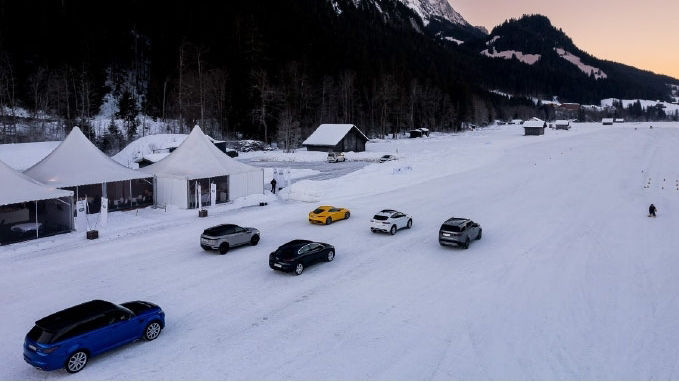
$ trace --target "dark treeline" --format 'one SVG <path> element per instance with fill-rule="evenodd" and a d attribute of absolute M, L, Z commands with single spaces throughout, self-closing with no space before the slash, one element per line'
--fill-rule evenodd
<path fill-rule="evenodd" d="M 561 89 L 545 68 L 538 79 L 527 65 L 484 58 L 466 47 L 447 46 L 413 29 L 412 12 L 397 1 L 381 1 L 389 20 L 367 3 L 356 9 L 352 0 L 339 0 L 345 12 L 338 17 L 329 1 L 317 0 L 187 1 L 134 1 L 98 2 L 79 0 L 43 1 L 0 0 L 0 104 L 12 109 L 17 107 L 61 117 L 69 127 L 78 123 L 87 132 L 88 121 L 104 105 L 116 105 L 118 117 L 124 119 L 128 136 L 120 136 L 113 124 L 108 139 L 123 141 L 140 134 L 137 113 L 168 121 L 172 132 L 186 132 L 196 122 L 214 136 L 255 138 L 295 147 L 318 123 L 354 123 L 374 137 L 418 127 L 440 130 L 458 130 L 463 122 L 485 123 L 497 118 L 525 118 L 535 115 L 536 108 L 530 101 L 519 98 L 508 99 L 485 92 L 484 88 L 506 89 L 532 95 L 555 94 Z M 0 118 L 7 127 L 7 109 L 0 107 Z M 529 85 L 541 81 L 547 85 Z"/>

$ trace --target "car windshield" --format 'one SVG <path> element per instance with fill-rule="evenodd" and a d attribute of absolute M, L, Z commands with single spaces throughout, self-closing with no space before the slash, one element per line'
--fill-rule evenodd
<path fill-rule="evenodd" d="M 45 344 L 50 344 L 53 340 L 55 336 L 55 333 L 41 328 L 37 326 L 34 326 L 27 335 L 29 339 L 38 343 Z"/>
<path fill-rule="evenodd" d="M 442 225 L 441 230 L 452 232 L 461 232 L 461 230 L 460 226 L 447 224 L 443 224 L 445 225 Z"/>
<path fill-rule="evenodd" d="M 389 159 L 390 157 L 390 155 L 385 155 L 381 158 L 385 159 Z"/>
<path fill-rule="evenodd" d="M 386 216 L 380 215 L 376 215 L 372 218 L 375 220 L 384 221 L 388 219 L 388 217 Z"/>
<path fill-rule="evenodd" d="M 313 212 L 313 213 L 318 214 L 319 214 L 325 211 L 324 209 L 318 208 L 319 209 L 315 209 Z"/>

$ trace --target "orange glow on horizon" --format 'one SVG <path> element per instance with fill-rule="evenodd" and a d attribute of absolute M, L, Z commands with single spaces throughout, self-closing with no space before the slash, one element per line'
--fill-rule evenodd
<path fill-rule="evenodd" d="M 547 16 L 555 27 L 560 28 L 568 35 L 579 48 L 600 59 L 610 60 L 679 79 L 679 0 L 647 0 L 643 1 L 623 0 L 572 0 L 568 2 L 556 2 L 541 0 L 449 0 L 454 9 L 460 13 L 471 25 L 482 25 L 491 32 L 492 28 L 511 18 L 518 18 L 525 14 L 541 14 Z"/>

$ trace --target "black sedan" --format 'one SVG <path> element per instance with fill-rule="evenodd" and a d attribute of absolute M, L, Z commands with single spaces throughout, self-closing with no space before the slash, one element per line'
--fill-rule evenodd
<path fill-rule="evenodd" d="M 335 256 L 335 249 L 332 245 L 324 243 L 314 242 L 306 240 L 293 240 L 281 246 L 269 255 L 269 264 L 271 269 L 287 272 L 293 272 L 297 275 L 301 275 L 306 267 L 320 261 L 331 262 Z"/>

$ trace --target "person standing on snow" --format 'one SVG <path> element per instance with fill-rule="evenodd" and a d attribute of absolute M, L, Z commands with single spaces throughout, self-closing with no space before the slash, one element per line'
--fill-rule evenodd
<path fill-rule="evenodd" d="M 657 210 L 653 203 L 649 207 L 649 217 L 656 217 L 656 212 Z"/>
<path fill-rule="evenodd" d="M 271 191 L 274 195 L 276 192 L 276 184 L 277 182 L 275 178 L 273 180 L 272 178 L 271 185 Z"/>

